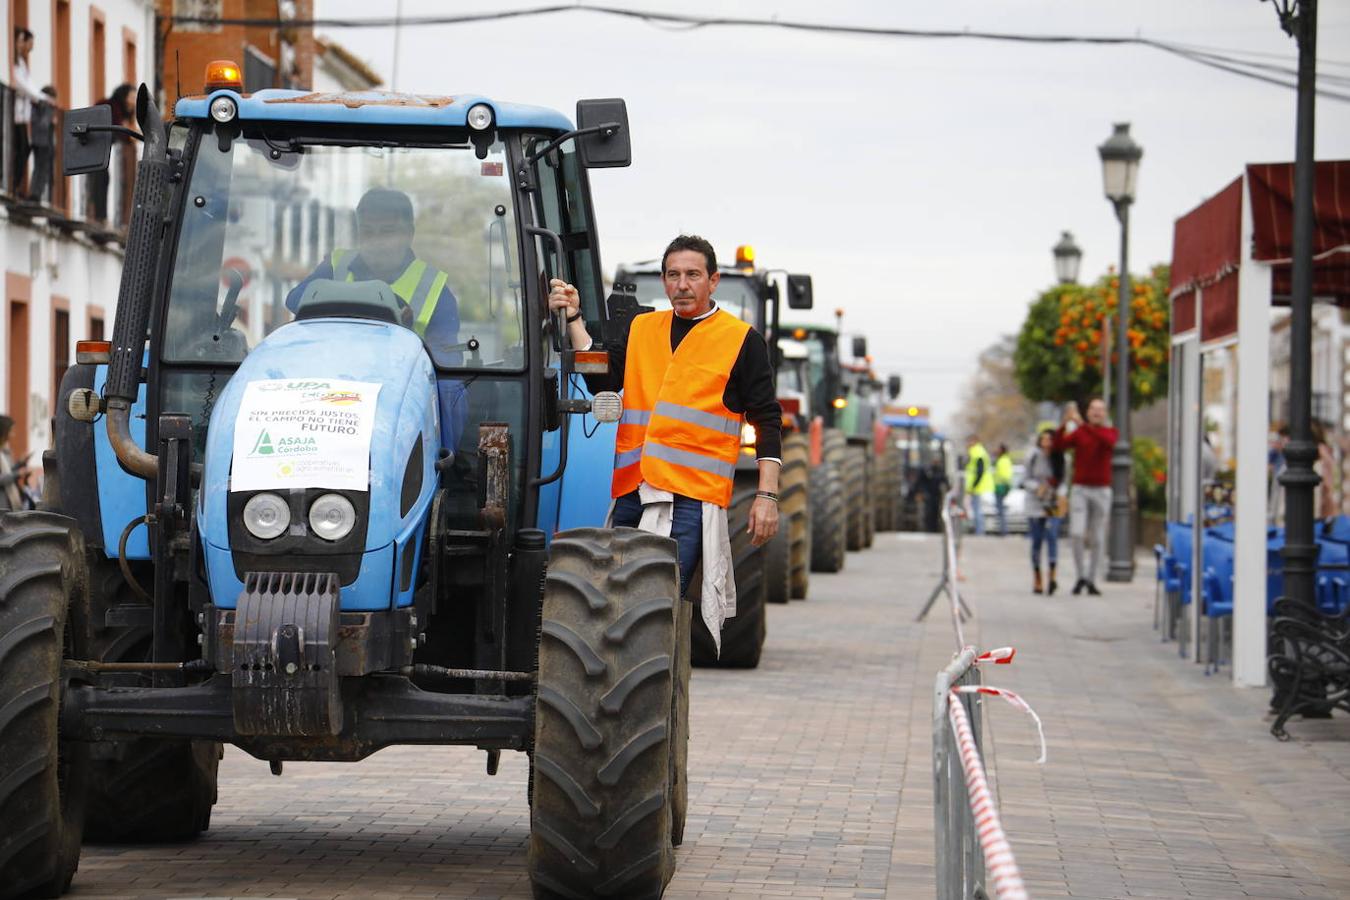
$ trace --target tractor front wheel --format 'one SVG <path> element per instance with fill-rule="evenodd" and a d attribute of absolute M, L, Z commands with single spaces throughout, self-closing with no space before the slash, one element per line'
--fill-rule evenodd
<path fill-rule="evenodd" d="M 808 439 L 800 433 L 794 433 L 784 438 L 783 455 L 783 467 L 780 478 L 780 530 L 787 531 L 789 544 L 790 595 L 792 599 L 805 599 L 808 593 L 812 548 L 810 485 L 810 451 Z"/>
<path fill-rule="evenodd" d="M 685 789 L 683 748 L 687 733 L 687 695 L 680 697 L 681 654 L 687 653 L 687 637 L 681 634 L 675 541 L 630 528 L 585 529 L 562 532 L 552 542 L 543 601 L 533 759 L 529 869 L 535 898 L 659 898 L 674 871 L 675 818 Z"/>
<path fill-rule="evenodd" d="M 86 840 L 99 843 L 177 842 L 194 839 L 209 827 L 212 808 L 217 798 L 217 773 L 222 747 L 217 741 L 164 741 L 145 737 L 107 743 L 112 758 L 92 759 L 84 834 Z M 147 661 L 151 658 L 151 630 L 149 625 L 107 626 L 108 609 L 140 605 L 117 564 L 100 555 L 91 561 L 92 658 L 105 662 Z"/>
<path fill-rule="evenodd" d="M 64 688 L 62 657 L 82 658 L 87 649 L 87 578 L 82 537 L 74 520 L 49 512 L 29 511 L 0 514 L 0 899 L 27 895 L 56 898 L 67 889 L 78 866 L 88 773 L 88 745 L 62 741 L 58 722 Z"/>

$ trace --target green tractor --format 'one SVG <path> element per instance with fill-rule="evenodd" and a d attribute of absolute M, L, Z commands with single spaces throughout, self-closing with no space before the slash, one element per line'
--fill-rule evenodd
<path fill-rule="evenodd" d="M 691 658 L 694 665 L 752 669 L 758 665 L 766 635 L 766 602 L 786 603 L 791 596 L 806 596 L 811 557 L 808 485 L 810 455 L 806 436 L 785 421 L 782 469 L 780 476 L 780 528 L 777 536 L 764 547 L 754 547 L 746 535 L 750 508 L 758 483 L 758 466 L 755 458 L 753 428 L 747 424 L 742 440 L 743 452 L 736 468 L 735 491 L 728 513 L 737 588 L 737 614 L 723 625 L 720 657 L 705 625 L 695 616 Z M 756 269 L 751 247 L 737 247 L 735 266 L 719 265 L 720 282 L 715 295 L 718 305 L 747 322 L 765 336 L 776 368 L 781 358 L 780 285 L 772 271 Z M 632 290 L 640 307 L 657 308 L 669 303 L 663 287 L 660 259 L 619 265 L 614 282 Z M 811 276 L 784 273 L 790 309 L 810 309 L 812 304 Z"/>

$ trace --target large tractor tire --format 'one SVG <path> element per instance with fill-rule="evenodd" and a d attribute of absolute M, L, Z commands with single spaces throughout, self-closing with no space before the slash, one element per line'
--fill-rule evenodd
<path fill-rule="evenodd" d="M 781 604 L 786 604 L 791 596 L 790 537 L 788 523 L 780 511 L 779 531 L 764 546 L 766 583 L 765 590 L 766 602 Z"/>
<path fill-rule="evenodd" d="M 875 497 L 877 493 L 877 461 L 871 446 L 862 446 L 864 463 L 864 484 L 862 510 L 863 532 L 863 545 L 864 549 L 872 547 L 875 539 Z"/>
<path fill-rule="evenodd" d="M 179 842 L 193 839 L 208 828 L 212 809 L 217 797 L 217 773 L 222 747 L 217 741 L 169 741 L 139 738 L 100 745 L 100 758 L 92 759 L 84 832 L 85 840 L 97 843 Z M 150 659 L 152 633 L 149 625 L 108 626 L 106 613 L 112 608 L 141 606 L 116 563 L 99 555 L 91 563 L 91 657 L 106 662 L 144 661 Z"/>
<path fill-rule="evenodd" d="M 678 642 L 674 673 L 675 677 L 670 728 L 672 751 L 670 755 L 672 792 L 671 797 L 671 841 L 673 846 L 679 846 L 683 843 L 688 801 L 687 763 L 688 746 L 689 689 L 691 674 L 690 640 L 685 639 Z M 695 605 L 685 599 L 676 606 L 676 636 L 691 635 L 692 617 Z"/>
<path fill-rule="evenodd" d="M 691 584 L 688 595 L 694 606 L 691 648 L 692 665 L 700 667 L 753 668 L 758 666 L 766 634 L 766 548 L 753 546 L 747 532 L 750 508 L 756 492 L 752 489 L 737 489 L 728 512 L 728 523 L 733 560 L 736 591 L 736 615 L 726 620 L 722 627 L 720 656 L 701 614 L 701 584 Z"/>
<path fill-rule="evenodd" d="M 847 517 L 847 550 L 852 551 L 860 551 L 866 547 L 866 535 L 865 512 L 870 513 L 870 500 L 865 494 L 867 470 L 865 448 L 855 445 L 846 445 L 843 450 L 840 469 L 843 482 Z"/>
<path fill-rule="evenodd" d="M 559 533 L 552 543 L 543 602 L 533 760 L 529 867 L 535 898 L 659 898 L 674 871 L 674 823 L 678 795 L 684 790 L 683 751 L 687 733 L 687 700 L 682 703 L 678 686 L 687 639 L 681 631 L 675 541 L 626 527 L 611 530 L 582 528 Z"/>
<path fill-rule="evenodd" d="M 808 439 L 799 432 L 785 437 L 783 449 L 783 467 L 780 477 L 780 532 L 786 531 L 788 538 L 789 590 L 791 599 L 805 599 L 808 593 L 812 546 L 810 480 L 810 451 Z"/>
<path fill-rule="evenodd" d="M 846 561 L 846 540 L 847 512 L 842 478 L 838 469 L 827 462 L 811 471 L 810 483 L 811 529 L 811 569 L 816 572 L 837 573 L 843 569 Z"/>
<path fill-rule="evenodd" d="M 877 470 L 877 488 L 875 494 L 875 526 L 877 532 L 901 531 L 903 496 L 903 477 L 900 453 L 893 440 L 888 436 L 886 448 L 876 460 Z"/>
<path fill-rule="evenodd" d="M 63 689 L 62 657 L 85 658 L 88 638 L 87 587 L 83 539 L 74 521 L 55 513 L 31 511 L 0 514 L 0 899 L 24 896 L 57 897 L 69 887 L 79 861 L 88 776 L 88 744 L 61 741 L 58 722 Z"/>

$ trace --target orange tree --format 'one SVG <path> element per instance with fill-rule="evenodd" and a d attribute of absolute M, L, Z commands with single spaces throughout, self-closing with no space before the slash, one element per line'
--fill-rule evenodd
<path fill-rule="evenodd" d="M 1111 330 L 1113 367 L 1118 360 L 1115 338 L 1118 279 L 1113 269 L 1090 285 L 1060 285 L 1049 289 L 1032 302 L 1019 334 L 1014 358 L 1016 379 L 1022 392 L 1029 400 L 1063 402 L 1073 400 L 1084 406 L 1086 400 L 1102 392 L 1102 330 Z M 1133 277 L 1129 327 L 1131 399 L 1133 409 L 1145 406 L 1166 394 L 1169 334 L 1168 302 L 1169 266 L 1155 265 L 1147 277 Z"/>

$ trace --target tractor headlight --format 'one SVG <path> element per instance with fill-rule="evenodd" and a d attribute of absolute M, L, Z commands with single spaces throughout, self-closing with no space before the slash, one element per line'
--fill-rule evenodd
<path fill-rule="evenodd" d="M 467 112 L 467 122 L 470 128 L 476 131 L 483 131 L 490 127 L 493 121 L 493 112 L 490 106 L 480 103 L 469 108 Z"/>
<path fill-rule="evenodd" d="M 308 518 L 310 527 L 314 533 L 325 540 L 337 541 L 347 536 L 356 525 L 356 513 L 353 505 L 345 496 L 329 493 L 321 496 L 311 505 Z"/>
<path fill-rule="evenodd" d="M 290 510 L 286 501 L 275 493 L 259 493 L 248 500 L 243 511 L 244 525 L 250 534 L 259 539 L 268 540 L 275 538 L 285 533 L 290 523 Z"/>
<path fill-rule="evenodd" d="M 230 98 L 223 95 L 214 99 L 209 106 L 210 117 L 219 123 L 224 124 L 231 122 L 236 116 L 238 111 L 236 103 Z"/>

